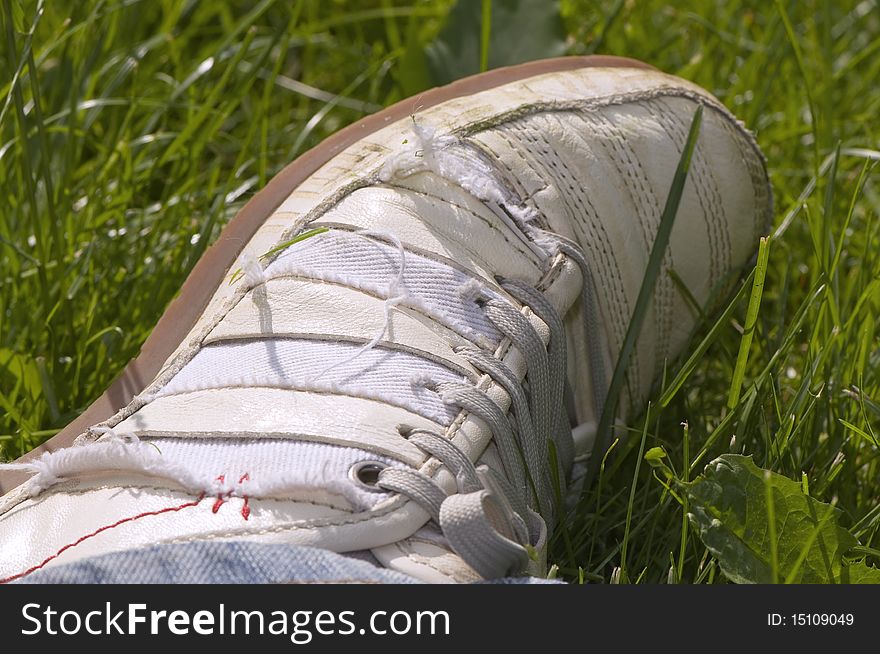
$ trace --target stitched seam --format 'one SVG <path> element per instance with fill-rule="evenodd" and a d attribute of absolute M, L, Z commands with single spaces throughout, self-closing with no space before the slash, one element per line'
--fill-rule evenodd
<path fill-rule="evenodd" d="M 762 160 L 751 149 L 748 154 L 743 148 L 743 136 L 729 124 L 725 122 L 725 129 L 733 138 L 742 161 L 751 179 L 755 196 L 754 236 L 761 235 L 771 222 L 772 218 L 772 211 L 769 207 L 770 199 L 769 183 L 766 176 Z"/>
<path fill-rule="evenodd" d="M 435 333 L 438 337 L 449 345 L 458 345 L 458 339 L 471 341 L 433 318 L 420 311 L 416 307 L 396 306 L 392 310 L 406 316 L 417 323 L 422 327 Z M 318 283 L 328 286 L 338 286 L 379 300 L 384 299 L 369 290 L 358 288 L 353 288 L 337 281 L 315 279 L 294 273 L 277 276 L 270 281 L 283 280 L 295 280 L 312 283 Z M 247 337 L 219 336 L 205 341 L 205 345 L 227 341 Z M 413 317 L 410 313 L 416 314 L 432 322 L 434 326 L 443 332 L 438 334 L 433 328 L 425 326 L 418 319 Z M 330 338 L 337 340 L 340 338 L 334 334 L 328 334 Z"/>
<path fill-rule="evenodd" d="M 663 259 L 663 263 L 657 283 L 658 290 L 667 303 L 664 311 L 658 315 L 656 348 L 654 354 L 654 370 L 662 370 L 669 356 L 669 343 L 672 330 L 672 315 L 675 304 L 675 289 L 671 279 L 669 279 L 669 270 L 674 269 L 674 264 L 671 247 L 667 247 Z M 661 123 L 666 136 L 674 143 L 675 139 L 670 137 L 669 130 Z M 715 257 L 710 256 L 710 277 L 712 267 L 716 265 Z M 648 105 L 647 111 L 652 117 L 658 118 Z M 657 228 L 660 228 L 660 217 L 658 212 L 657 219 Z M 697 178 L 695 165 L 691 177 Z M 645 174 L 639 162 L 639 167 L 643 175 Z M 659 210 L 659 204 L 653 204 Z M 644 104 L 649 105 L 652 99 Z"/>
<path fill-rule="evenodd" d="M 492 286 L 497 289 L 497 285 L 492 280 L 486 280 L 478 273 L 462 265 L 455 260 L 433 251 L 421 248 L 410 243 L 403 243 L 406 254 L 411 254 L 443 265 L 458 271 L 465 275 Z M 344 232 L 348 234 L 354 234 L 361 228 L 344 223 L 335 223 L 328 221 L 322 225 L 334 225 L 337 231 Z M 377 234 L 373 238 L 387 245 L 391 245 Z M 275 279 L 274 274 L 270 279 Z M 492 267 L 487 265 L 488 269 Z"/>
<path fill-rule="evenodd" d="M 55 486 L 52 490 L 41 493 L 39 497 L 45 497 L 62 494 L 67 496 L 74 495 L 85 495 L 104 490 L 127 490 L 131 489 L 142 490 L 168 491 L 183 495 L 194 496 L 191 492 L 168 486 L 146 485 L 128 485 L 123 487 L 117 485 L 108 484 L 86 489 L 78 489 L 64 490 L 63 485 Z M 318 507 L 344 511 L 348 513 L 355 513 L 350 508 L 330 503 L 311 500 L 300 499 L 293 497 L 273 497 L 254 495 L 247 496 L 251 502 L 264 503 L 268 502 L 305 504 Z M 242 498 L 230 498 L 234 499 L 244 499 Z"/>
<path fill-rule="evenodd" d="M 719 262 L 722 256 L 729 258 L 729 251 L 721 253 L 717 252 L 720 243 L 724 247 L 723 237 L 720 233 L 722 229 L 716 219 L 720 215 L 723 221 L 723 208 L 719 206 L 711 192 L 707 187 L 705 178 L 700 174 L 701 170 L 708 167 L 702 153 L 702 146 L 698 142 L 694 153 L 693 180 L 696 193 L 706 225 L 710 256 L 709 288 L 713 288 L 719 277 Z M 673 112 L 668 109 L 662 100 L 653 100 L 645 104 L 646 109 L 658 122 L 668 136 L 678 148 L 682 148 L 686 139 L 684 127 Z M 725 266 L 729 259 L 725 259 Z"/>
<path fill-rule="evenodd" d="M 178 512 L 187 508 L 191 508 L 196 506 L 204 499 L 204 495 L 195 500 L 179 505 L 165 508 L 150 512 L 146 512 L 125 518 L 111 524 L 103 526 L 63 546 L 54 554 L 48 557 L 41 563 L 22 572 L 0 580 L 0 584 L 4 584 L 21 578 L 33 572 L 42 568 L 50 562 L 58 557 L 66 551 L 75 547 L 83 542 L 104 532 L 145 517 L 149 517 L 172 512 Z"/>
<path fill-rule="evenodd" d="M 623 328 L 628 323 L 629 303 L 621 284 L 622 275 L 615 259 L 608 248 L 608 236 L 591 201 L 587 197 L 584 207 L 591 209 L 595 220 L 583 221 L 571 207 L 565 194 L 559 192 L 558 196 L 576 229 L 584 235 L 586 226 L 590 226 L 592 233 L 583 239 L 583 247 L 593 255 L 600 254 L 601 265 L 607 270 L 613 268 L 615 272 L 610 278 L 609 283 L 599 285 L 606 307 L 616 315 L 613 321 L 617 352 L 611 352 L 612 360 L 616 357 L 623 340 Z M 552 148 L 545 138 L 543 148 L 532 133 L 533 129 L 524 119 L 499 128 L 514 131 L 527 146 L 531 144 L 532 148 L 527 149 L 533 159 L 540 161 L 542 154 L 557 172 L 555 176 L 551 175 L 555 182 L 566 177 L 550 156 Z M 640 376 L 637 357 L 633 357 L 627 377 L 626 384 L 630 397 L 635 397 L 632 387 L 633 379 L 638 380 Z M 544 167 L 545 174 L 551 172 Z M 609 291 L 616 297 L 609 296 Z M 614 288 L 609 289 L 609 284 Z M 557 187 L 563 186 L 557 183 Z"/>
<path fill-rule="evenodd" d="M 583 241 L 587 251 L 594 256 L 599 253 L 598 261 L 607 270 L 614 270 L 613 275 L 605 276 L 606 282 L 600 286 L 606 308 L 617 316 L 612 320 L 616 344 L 610 354 L 612 361 L 617 357 L 624 337 L 623 330 L 629 319 L 629 303 L 621 283 L 622 276 L 616 259 L 612 256 L 607 233 L 592 202 L 584 195 L 580 208 L 587 212 L 587 219 L 574 209 L 567 194 L 561 192 L 557 194 L 576 229 L 584 235 L 588 225 L 591 232 Z M 552 176 L 560 192 L 565 186 L 572 190 L 576 188 L 575 177 L 561 157 L 553 156 L 553 149 L 542 134 L 544 147 L 541 151 L 556 174 Z M 639 380 L 639 362 L 633 358 L 626 380 L 627 391 L 633 398 L 633 379 Z M 532 136 L 530 127 L 524 121 L 519 127 L 520 136 L 540 149 L 540 143 Z M 579 138 L 583 138 L 576 132 Z"/>
<path fill-rule="evenodd" d="M 646 254 L 650 253 L 656 232 L 659 227 L 660 215 L 659 200 L 639 159 L 628 145 L 627 140 L 614 121 L 604 114 L 600 109 L 594 112 L 583 112 L 577 116 L 598 129 L 604 137 L 599 140 L 622 176 L 622 180 L 630 182 L 625 185 L 636 205 L 636 214 L 642 227 L 643 236 L 645 240 Z M 673 296 L 672 282 L 667 275 L 661 274 L 657 280 L 655 290 L 655 312 L 658 330 L 657 346 L 671 327 L 671 307 Z M 654 370 L 661 369 L 663 364 L 661 347 L 655 347 L 654 360 Z M 667 248 L 663 258 L 663 265 L 666 270 L 675 266 L 671 253 Z M 637 373 L 638 387 L 641 391 L 641 374 Z M 621 170 L 617 157 L 621 157 L 624 166 Z M 634 356 L 633 362 L 639 358 Z M 631 402 L 636 400 L 631 396 Z"/>
<path fill-rule="evenodd" d="M 613 274 L 604 276 L 605 282 L 601 286 L 606 308 L 617 316 L 613 321 L 616 351 L 608 353 L 614 361 L 622 346 L 625 328 L 630 318 L 630 305 L 621 281 L 623 278 L 617 260 L 612 253 L 609 236 L 599 217 L 599 213 L 582 186 L 577 183 L 577 176 L 563 157 L 551 149 L 553 156 L 549 159 L 551 164 L 560 174 L 560 178 L 570 192 L 570 196 L 564 193 L 559 194 L 577 230 L 584 236 L 583 241 L 592 255 L 599 253 L 599 265 L 604 266 L 605 270 L 613 270 Z M 626 388 L 631 398 L 635 397 L 633 390 L 634 383 L 638 387 L 640 376 L 640 365 L 635 356 L 625 379 Z M 587 147 L 591 146 L 578 129 L 574 130 L 575 136 Z M 552 118 L 562 127 L 562 120 L 560 114 L 553 114 Z"/>
<path fill-rule="evenodd" d="M 332 279 L 321 279 L 317 277 L 294 272 L 272 277 L 270 281 L 283 280 L 297 280 L 310 283 L 319 283 L 323 285 L 336 286 L 366 295 L 374 299 L 385 300 L 370 288 L 356 288 Z M 410 313 L 416 314 L 430 321 L 444 332 L 440 336 L 443 340 L 454 343 L 455 339 L 460 338 L 486 349 L 483 345 L 474 342 L 443 324 L 438 322 L 434 317 L 428 315 L 417 307 L 397 305 L 393 309 L 405 314 Z"/>
<path fill-rule="evenodd" d="M 438 415 L 429 415 L 413 406 L 408 406 L 397 400 L 392 392 L 373 393 L 369 395 L 357 392 L 364 390 L 360 387 L 347 387 L 340 384 L 329 387 L 310 387 L 293 383 L 285 384 L 286 380 L 278 380 L 279 384 L 272 384 L 272 380 L 253 380 L 243 377 L 240 381 L 218 385 L 182 389 L 173 393 L 167 393 L 156 399 L 179 397 L 209 391 L 236 389 L 270 389 L 287 390 L 328 395 L 334 395 L 368 400 L 396 408 L 402 409 L 438 424 L 444 425 L 448 424 L 451 418 Z M 210 434 L 216 432 L 202 432 L 202 434 Z M 137 433 L 144 434 L 140 429 Z"/>
<path fill-rule="evenodd" d="M 208 347 L 216 343 L 231 344 L 246 344 L 256 340 L 264 340 L 270 337 L 274 340 L 299 341 L 315 341 L 359 345 L 367 342 L 368 338 L 360 337 L 355 337 L 343 334 L 304 332 L 249 332 L 251 333 L 231 334 L 213 339 L 203 347 Z M 473 379 L 477 376 L 466 362 L 460 363 L 450 359 L 443 355 L 397 341 L 379 340 L 375 347 L 417 356 L 450 369 L 451 371 Z M 394 306 L 393 311 L 398 308 Z M 170 395 L 161 395 L 165 397 Z"/>
<path fill-rule="evenodd" d="M 459 322 L 445 312 L 437 308 L 432 309 L 436 315 L 429 315 L 426 310 L 417 304 L 413 304 L 410 300 L 405 300 L 396 307 L 408 309 L 435 323 L 440 323 L 444 328 L 457 334 L 482 349 L 489 349 L 496 346 L 488 336 L 470 328 L 463 324 L 458 325 L 455 329 L 440 321 Z M 318 281 L 334 284 L 356 290 L 379 299 L 385 299 L 379 292 L 368 285 L 354 285 L 354 282 L 343 282 L 331 275 L 329 276 L 318 273 L 307 273 L 301 270 L 291 271 L 292 272 L 276 275 L 272 279 L 298 279 Z"/>
<path fill-rule="evenodd" d="M 719 268 L 724 269 L 730 267 L 731 251 L 727 222 L 723 205 L 718 195 L 716 179 L 703 153 L 702 145 L 698 143 L 694 152 L 694 164 L 691 177 L 706 227 L 709 250 L 709 288 L 714 288 L 721 275 Z M 685 127 L 676 114 L 665 104 L 666 100 L 662 98 L 645 103 L 646 110 L 656 119 L 667 135 L 679 149 L 684 147 L 686 136 Z M 667 332 L 661 344 L 664 359 L 669 358 L 671 334 Z M 704 171 L 708 171 L 709 179 L 706 179 Z"/>
<path fill-rule="evenodd" d="M 572 197 L 560 192 L 559 197 L 567 211 L 572 222 L 584 237 L 584 242 L 588 250 L 593 254 L 598 254 L 602 265 L 605 269 L 614 271 L 610 278 L 611 292 L 614 297 L 609 296 L 608 284 L 602 284 L 602 292 L 607 305 L 615 314 L 617 346 L 619 349 L 624 337 L 624 329 L 629 317 L 629 303 L 620 281 L 622 277 L 617 261 L 613 256 L 609 247 L 610 240 L 606 231 L 599 218 L 599 214 L 589 197 L 576 182 L 576 176 L 565 161 L 554 152 L 545 137 L 544 142 L 547 148 L 543 152 L 556 173 L 553 177 L 561 191 L 566 186 L 572 193 Z M 522 134 L 526 139 L 530 138 L 527 126 L 523 125 Z M 586 144 L 581 134 L 576 132 L 577 137 Z M 577 209 L 572 205 L 572 201 L 577 202 Z M 582 219 L 584 212 L 589 220 Z M 589 226 L 590 233 L 586 233 Z"/>
<path fill-rule="evenodd" d="M 710 165 L 704 147 L 698 142 L 694 152 L 697 174 L 695 178 L 703 185 L 710 204 L 711 217 L 715 220 L 717 232 L 721 238 L 723 263 L 721 267 L 716 267 L 716 277 L 713 284 L 718 281 L 722 275 L 721 271 L 730 266 L 732 257 L 732 248 L 728 222 L 719 190 L 720 186 L 714 172 L 714 167 Z M 667 116 L 670 123 L 677 125 L 679 130 L 683 137 L 686 135 L 685 125 L 674 112 L 667 99 L 660 99 L 656 101 L 661 108 L 663 115 Z M 708 174 L 709 180 L 705 180 L 701 172 Z M 733 140 L 738 143 L 738 138 Z"/>
<path fill-rule="evenodd" d="M 413 551 L 412 543 L 416 542 L 444 549 L 435 542 L 430 541 L 413 536 L 404 541 L 400 541 L 394 544 L 402 554 L 417 564 L 430 568 L 444 577 L 454 581 L 458 581 L 455 575 L 435 564 L 431 558 Z M 461 562 L 465 565 L 463 560 L 453 551 L 447 551 L 448 554 L 458 557 Z"/>
<path fill-rule="evenodd" d="M 547 188 L 546 183 L 540 188 L 530 193 L 526 193 L 525 188 L 519 181 L 511 166 L 486 143 L 481 141 L 481 148 L 495 158 L 497 164 L 503 167 L 511 177 L 512 182 L 520 191 L 518 192 L 522 203 L 526 206 L 533 209 L 536 215 L 535 221 L 542 229 L 549 229 L 549 224 L 543 213 L 537 209 L 534 196 Z M 500 138 L 507 146 L 510 152 L 514 153 L 540 180 L 546 181 L 537 169 L 509 137 L 503 129 L 508 125 L 502 125 L 492 132 Z"/>
<path fill-rule="evenodd" d="M 339 519 L 316 519 L 278 525 L 256 529 L 241 529 L 199 534 L 179 538 L 165 539 L 156 542 L 165 543 L 181 543 L 205 540 L 213 540 L 237 536 L 253 536 L 299 530 L 314 530 L 329 527 L 357 524 L 378 518 L 403 508 L 410 500 L 399 503 L 400 495 L 395 495 L 390 505 L 383 509 L 360 512 L 353 514 L 351 518 Z"/>
<path fill-rule="evenodd" d="M 263 340 L 271 336 L 276 339 L 318 341 L 334 343 L 363 344 L 369 341 L 365 338 L 352 337 L 344 334 L 337 334 L 301 332 L 288 332 L 252 332 L 216 337 L 206 343 L 205 347 L 218 343 L 226 344 L 240 342 L 244 343 L 256 340 Z M 448 368 L 455 372 L 472 380 L 477 376 L 471 369 L 466 368 L 463 364 L 444 357 L 444 355 L 421 349 L 397 341 L 379 340 L 374 347 L 415 355 Z"/>
<path fill-rule="evenodd" d="M 721 103 L 705 94 L 681 87 L 664 87 L 625 93 L 613 94 L 599 98 L 575 100 L 536 102 L 520 106 L 485 119 L 475 121 L 451 132 L 460 135 L 470 135 L 516 119 L 540 113 L 548 113 L 592 110 L 638 103 L 647 100 L 658 98 L 684 98 L 703 105 L 707 109 L 721 116 L 725 123 L 744 132 L 738 136 L 746 139 L 757 157 L 763 158 L 759 147 L 753 136 L 744 129 L 736 117 Z"/>
<path fill-rule="evenodd" d="M 514 192 L 517 197 L 521 199 L 528 196 L 524 186 L 519 180 L 509 163 L 502 157 L 487 143 L 483 140 L 478 138 L 483 134 L 476 134 L 469 141 L 474 148 L 486 154 L 496 167 L 501 169 L 505 184 L 509 188 Z M 515 148 L 511 142 L 507 141 L 510 152 L 519 158 L 528 167 L 530 167 L 524 156 Z"/>
<path fill-rule="evenodd" d="M 122 490 L 120 489 L 167 491 L 183 495 L 192 496 L 193 494 L 181 488 L 175 488 L 171 486 L 163 486 L 146 484 L 144 485 L 130 485 L 122 486 L 111 484 L 104 484 L 84 489 L 73 489 L 65 490 L 65 483 L 60 483 L 40 493 L 38 497 L 47 497 L 57 495 L 64 495 L 68 496 L 85 495 L 105 490 Z"/>
<path fill-rule="evenodd" d="M 229 440 L 241 436 L 247 439 L 292 440 L 309 443 L 317 443 L 350 448 L 358 448 L 347 440 L 318 434 L 302 432 L 245 432 L 238 430 L 226 432 L 206 432 L 188 431 L 184 433 L 143 430 L 138 433 L 142 439 L 189 439 L 193 440 L 206 439 Z M 396 460 L 407 465 L 413 465 L 403 458 L 404 454 L 394 453 L 384 449 L 383 455 Z M 329 391 L 322 393 L 314 391 L 306 391 L 310 393 L 337 396 L 341 394 Z M 399 407 L 368 398 L 357 398 L 366 399 L 395 408 Z M 409 412 L 414 415 L 418 415 L 413 412 Z"/>

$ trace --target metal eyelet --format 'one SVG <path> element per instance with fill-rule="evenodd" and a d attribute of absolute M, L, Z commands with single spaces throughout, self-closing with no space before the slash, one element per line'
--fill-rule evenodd
<path fill-rule="evenodd" d="M 357 485 L 367 490 L 375 492 L 385 492 L 377 485 L 380 472 L 388 467 L 385 463 L 377 461 L 368 460 L 355 463 L 349 470 L 349 479 Z"/>

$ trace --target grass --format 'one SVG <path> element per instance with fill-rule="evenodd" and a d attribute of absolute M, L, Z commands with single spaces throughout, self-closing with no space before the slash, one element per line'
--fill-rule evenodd
<path fill-rule="evenodd" d="M 48 438 L 97 397 L 134 354 L 196 260 L 243 203 L 289 160 L 347 123 L 429 85 L 421 53 L 440 30 L 451 2 L 371 2 L 279 1 L 207 3 L 134 0 L 0 1 L 0 457 L 14 458 Z M 877 1 L 694 0 L 690 2 L 566 0 L 561 3 L 568 52 L 627 54 L 692 80 L 713 92 L 755 131 L 769 163 L 776 204 L 776 218 L 758 271 L 744 276 L 732 300 L 702 321 L 690 352 L 670 363 L 645 415 L 631 426 L 633 437 L 617 441 L 568 525 L 569 547 L 560 542 L 550 552 L 561 576 L 572 580 L 692 583 L 724 582 L 717 563 L 683 517 L 684 512 L 639 453 L 661 446 L 680 479 L 693 479 L 713 457 L 728 452 L 752 454 L 759 466 L 802 482 L 812 497 L 835 504 L 864 552 L 876 566 L 880 523 L 880 467 L 877 314 L 880 303 L 880 188 L 877 177 L 880 56 L 880 11 Z M 474 70 L 490 62 L 489 34 L 482 30 Z M 488 2 L 479 11 L 497 20 Z"/>

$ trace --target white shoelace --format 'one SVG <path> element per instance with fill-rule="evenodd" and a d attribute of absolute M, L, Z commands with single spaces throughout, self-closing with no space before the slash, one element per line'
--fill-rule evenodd
<path fill-rule="evenodd" d="M 377 399 L 406 408 L 447 427 L 462 410 L 487 424 L 503 465 L 503 473 L 473 464 L 445 435 L 418 429 L 407 435 L 409 442 L 446 466 L 454 474 L 458 491 L 448 495 L 431 477 L 414 469 L 369 461 L 370 487 L 406 496 L 423 508 L 438 526 L 452 549 L 483 577 L 490 578 L 521 572 L 529 562 L 529 548 L 539 548 L 558 511 L 555 498 L 561 497 L 572 448 L 563 402 L 566 354 L 562 319 L 541 291 L 520 280 L 497 280 L 507 297 L 471 275 L 390 244 L 380 235 L 330 230 L 290 246 L 253 279 L 253 285 L 288 276 L 334 282 L 384 298 L 396 295 L 403 306 L 412 308 L 468 339 L 473 345 L 456 348 L 456 353 L 504 389 L 511 398 L 511 411 L 506 415 L 479 385 L 479 379 L 470 379 L 422 356 L 376 346 L 367 350 L 351 343 L 269 338 L 204 346 L 156 396 L 163 397 L 210 388 L 257 385 L 330 392 Z M 504 338 L 524 356 L 526 375 L 522 381 L 495 353 Z M 534 326 L 508 296 L 527 307 L 547 325 L 551 335 L 546 346 Z M 555 450 L 557 470 L 551 470 L 550 442 Z M 397 288 L 391 288 L 388 279 L 396 280 Z"/>

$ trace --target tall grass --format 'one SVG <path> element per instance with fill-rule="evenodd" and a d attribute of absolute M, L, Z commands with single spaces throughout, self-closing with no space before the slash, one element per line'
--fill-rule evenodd
<path fill-rule="evenodd" d="M 430 84 L 423 65 L 425 45 L 437 34 L 451 2 L 372 2 L 280 1 L 205 3 L 165 0 L 0 0 L 0 455 L 12 459 L 50 436 L 98 396 L 136 351 L 200 254 L 242 204 L 289 160 L 343 125 Z M 550 556 L 567 579 L 703 583 L 723 581 L 715 562 L 684 520 L 683 510 L 640 460 L 639 452 L 661 445 L 680 478 L 693 478 L 711 458 L 725 452 L 754 454 L 757 465 L 803 481 L 812 496 L 842 508 L 845 522 L 868 550 L 878 551 L 880 468 L 877 314 L 880 295 L 878 145 L 880 10 L 876 1 L 694 0 L 690 2 L 567 0 L 561 3 L 571 53 L 625 53 L 706 86 L 752 128 L 767 156 L 777 205 L 769 252 L 758 273 L 747 276 L 733 301 L 705 318 L 683 360 L 670 362 L 648 410 L 599 468 L 579 511 L 567 518 L 570 549 L 558 542 Z M 764 276 L 759 310 L 748 312 L 757 275 Z M 483 33 L 480 63 L 488 61 Z"/>

